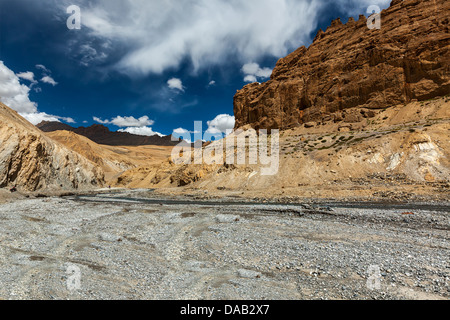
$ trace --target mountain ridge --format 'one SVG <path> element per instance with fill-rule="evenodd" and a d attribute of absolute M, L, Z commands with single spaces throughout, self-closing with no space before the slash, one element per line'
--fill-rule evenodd
<path fill-rule="evenodd" d="M 89 127 L 81 127 L 75 128 L 69 125 L 59 122 L 52 122 L 44 121 L 35 126 L 44 132 L 65 131 L 73 132 L 89 139 L 98 144 L 112 146 L 146 146 L 150 145 L 161 146 L 175 146 L 180 143 L 180 140 L 172 141 L 172 136 L 167 136 L 161 137 L 157 135 L 153 136 L 144 136 L 136 135 L 125 132 L 114 132 L 109 130 L 106 126 L 99 124 L 95 124 Z"/>

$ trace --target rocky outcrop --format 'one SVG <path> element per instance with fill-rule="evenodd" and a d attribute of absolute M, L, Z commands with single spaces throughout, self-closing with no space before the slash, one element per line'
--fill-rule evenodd
<path fill-rule="evenodd" d="M 344 25 L 338 18 L 325 32 L 319 31 L 313 43 L 309 48 L 301 47 L 287 57 L 279 60 L 269 81 L 263 84 L 253 83 L 238 91 L 234 99 L 234 111 L 236 118 L 236 129 L 249 124 L 256 129 L 288 129 L 307 123 L 330 121 L 359 122 L 363 116 L 368 117 L 375 115 L 371 111 L 407 103 L 416 99 L 420 101 L 450 94 L 450 37 L 449 26 L 450 0 L 393 0 L 390 8 L 381 13 L 381 29 L 368 29 L 366 16 L 361 16 L 357 22 L 352 18 Z M 345 114 L 344 109 L 360 107 L 364 112 L 356 114 Z"/>
<path fill-rule="evenodd" d="M 69 150 L 60 144 L 46 136 L 34 126 L 8 107 L 0 103 L 0 187 L 17 186 L 19 190 L 28 191 L 34 191 L 43 189 L 54 190 L 87 189 L 102 186 L 104 179 L 103 171 L 91 162 L 77 153 Z"/>

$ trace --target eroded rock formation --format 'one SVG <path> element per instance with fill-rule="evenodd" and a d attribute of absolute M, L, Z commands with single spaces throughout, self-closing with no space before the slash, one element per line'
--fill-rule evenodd
<path fill-rule="evenodd" d="M 236 129 L 249 124 L 256 129 L 288 129 L 307 123 L 331 121 L 359 122 L 363 116 L 371 118 L 373 109 L 383 109 L 393 106 L 407 103 L 415 99 L 420 101 L 450 94 L 450 34 L 449 30 L 450 0 L 393 0 L 390 7 L 381 13 L 381 29 L 368 29 L 366 16 L 361 16 L 357 22 L 352 18 L 345 24 L 336 19 L 325 32 L 319 31 L 313 43 L 309 48 L 301 47 L 286 57 L 279 60 L 269 81 L 262 84 L 254 83 L 246 86 L 236 94 L 234 101 L 234 110 L 236 118 Z M 362 113 L 344 113 L 343 110 L 360 106 Z"/>
<path fill-rule="evenodd" d="M 0 187 L 4 187 L 17 185 L 19 190 L 30 191 L 45 189 L 63 190 L 72 189 L 86 189 L 101 186 L 104 179 L 103 171 L 91 162 L 77 153 L 69 150 L 60 144 L 46 136 L 38 129 L 4 104 L 0 103 Z"/>

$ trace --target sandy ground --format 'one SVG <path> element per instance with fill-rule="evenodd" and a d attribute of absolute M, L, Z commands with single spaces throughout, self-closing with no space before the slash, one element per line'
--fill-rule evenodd
<path fill-rule="evenodd" d="M 189 197 L 163 198 L 148 191 L 118 191 L 97 195 L 24 199 L 0 205 L 0 299 L 310 299 L 448 299 L 450 295 L 450 238 L 449 203 L 397 206 L 383 205 L 345 208 L 345 204 L 307 204 L 297 205 L 230 203 L 234 198 L 224 199 L 220 202 L 195 202 Z"/>

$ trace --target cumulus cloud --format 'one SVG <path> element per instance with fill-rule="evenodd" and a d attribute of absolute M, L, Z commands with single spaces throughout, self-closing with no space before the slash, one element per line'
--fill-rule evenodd
<path fill-rule="evenodd" d="M 195 133 L 199 133 L 197 132 L 193 132 L 183 128 L 178 128 L 174 130 L 173 131 L 172 135 L 174 138 L 181 139 L 189 144 L 193 143 L 192 138 L 192 134 Z"/>
<path fill-rule="evenodd" d="M 93 120 L 104 125 L 109 124 L 116 125 L 114 126 L 125 128 L 123 127 L 132 128 L 140 128 L 150 126 L 154 124 L 154 120 L 150 120 L 148 116 L 144 116 L 137 119 L 135 117 L 129 116 L 124 117 L 120 116 L 118 116 L 110 120 L 102 120 L 101 118 L 97 117 L 93 117 Z"/>
<path fill-rule="evenodd" d="M 29 100 L 29 94 L 30 88 L 25 85 L 20 83 L 19 78 L 14 72 L 4 65 L 4 61 L 0 61 L 0 100 L 6 105 L 20 113 L 37 113 L 37 104 Z"/>
<path fill-rule="evenodd" d="M 242 70 L 245 74 L 250 75 L 254 75 L 258 77 L 264 78 L 268 78 L 270 77 L 272 73 L 272 69 L 268 68 L 262 68 L 256 63 L 248 63 L 243 66 Z"/>
<path fill-rule="evenodd" d="M 154 136 L 156 135 L 161 137 L 165 136 L 163 134 L 156 132 L 153 131 L 151 127 L 147 127 L 143 126 L 144 127 L 130 127 L 125 129 L 121 129 L 117 131 L 120 132 L 125 132 L 136 135 L 147 136 Z"/>
<path fill-rule="evenodd" d="M 75 121 L 71 118 L 64 117 L 53 115 L 38 111 L 38 106 L 36 102 L 31 101 L 29 95 L 30 87 L 20 83 L 20 79 L 24 79 L 30 81 L 32 86 L 35 82 L 34 79 L 34 75 L 32 72 L 28 72 L 16 74 L 6 66 L 3 61 L 0 61 L 0 101 L 17 112 L 31 123 L 35 125 L 43 121 L 55 121 L 59 122 L 62 120 L 69 123 L 75 123 Z"/>
<path fill-rule="evenodd" d="M 50 84 L 53 86 L 56 86 L 58 83 L 50 76 L 45 76 L 40 80 L 45 83 Z"/>
<path fill-rule="evenodd" d="M 68 117 L 63 117 L 51 115 L 48 114 L 43 112 L 38 112 L 36 113 L 21 113 L 21 114 L 26 120 L 35 125 L 36 125 L 44 121 L 55 122 L 60 122 L 61 120 L 68 123 L 73 124 L 77 122 L 72 118 Z"/>
<path fill-rule="evenodd" d="M 206 131 L 204 132 L 203 139 L 201 137 L 203 133 L 198 131 L 190 131 L 184 128 L 178 128 L 174 130 L 172 135 L 177 138 L 180 138 L 189 143 L 191 143 L 195 140 L 200 140 L 205 141 L 205 139 L 210 140 L 211 136 L 216 138 L 213 140 L 221 139 L 225 134 L 229 134 L 234 128 L 235 124 L 235 117 L 230 115 L 225 114 L 221 114 L 212 120 L 207 122 L 208 127 Z"/>
<path fill-rule="evenodd" d="M 244 80 L 244 82 L 248 82 L 252 83 L 257 82 L 259 78 L 260 79 L 264 80 L 270 78 L 271 75 L 273 70 L 269 68 L 262 68 L 256 63 L 247 63 L 242 67 L 242 71 L 245 75 Z"/>
<path fill-rule="evenodd" d="M 97 117 L 94 116 L 93 119 L 94 121 L 105 125 L 110 124 L 110 121 L 108 120 L 102 120 L 101 118 Z"/>
<path fill-rule="evenodd" d="M 174 130 L 173 129 L 173 133 L 179 135 L 188 134 L 192 133 L 188 130 L 183 128 L 178 128 Z"/>
<path fill-rule="evenodd" d="M 177 78 L 173 78 L 167 81 L 167 83 L 169 88 L 181 91 L 183 91 L 183 93 L 185 89 L 184 88 L 181 80 Z"/>
<path fill-rule="evenodd" d="M 131 116 L 121 117 L 123 116 L 118 116 L 110 120 L 103 120 L 98 117 L 93 117 L 93 120 L 99 123 L 106 125 L 111 124 L 125 129 L 119 129 L 118 132 L 124 132 L 136 135 L 147 136 L 153 136 L 157 135 L 163 137 L 164 135 L 158 132 L 153 131 L 152 127 L 148 127 L 154 125 L 154 121 L 150 120 L 148 116 L 144 116 L 137 119 Z"/>
<path fill-rule="evenodd" d="M 252 75 L 248 75 L 244 77 L 244 82 L 253 83 L 257 82 L 257 80 L 256 76 Z"/>
<path fill-rule="evenodd" d="M 27 80 L 33 84 L 36 84 L 37 82 L 34 77 L 35 77 L 34 73 L 29 71 L 27 72 L 18 73 L 17 76 L 18 77 L 22 79 Z"/>
<path fill-rule="evenodd" d="M 42 74 L 41 82 L 55 86 L 59 84 L 57 83 L 51 75 L 52 71 L 45 66 L 41 64 L 37 64 L 36 66 L 35 64 L 36 69 L 40 70 Z M 33 76 L 34 78 L 34 73 Z"/>
<path fill-rule="evenodd" d="M 226 133 L 234 129 L 235 125 L 235 117 L 227 114 L 221 114 L 216 117 L 216 118 L 212 120 L 207 122 L 208 126 L 208 132 L 215 134 L 220 132 L 221 133 Z"/>
<path fill-rule="evenodd" d="M 34 66 L 36 67 L 36 68 L 40 70 L 45 74 L 48 75 L 46 74 L 51 74 L 51 72 L 48 68 L 41 64 L 38 64 Z"/>

